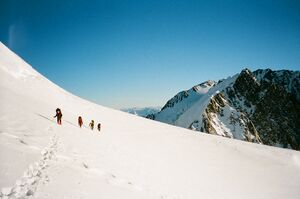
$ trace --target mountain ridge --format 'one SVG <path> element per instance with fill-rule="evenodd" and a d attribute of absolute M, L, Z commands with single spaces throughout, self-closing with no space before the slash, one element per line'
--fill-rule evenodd
<path fill-rule="evenodd" d="M 270 69 L 259 69 L 253 72 L 246 68 L 234 76 L 220 81 L 209 88 L 202 98 L 198 98 L 194 100 L 192 106 L 182 105 L 178 109 L 179 104 L 178 95 L 187 91 L 181 92 L 168 101 L 164 107 L 169 110 L 162 109 L 159 113 L 153 115 L 149 115 L 148 118 L 206 133 L 253 142 L 261 143 L 274 146 L 279 146 L 285 148 L 300 149 L 300 134 L 299 130 L 300 118 L 300 88 L 300 72 L 284 70 L 274 71 Z M 280 123 L 284 123 L 284 128 L 281 127 Z M 184 96 L 189 99 L 189 94 Z M 175 118 L 173 121 L 168 118 Z M 180 108 L 185 106 L 189 108 Z"/>

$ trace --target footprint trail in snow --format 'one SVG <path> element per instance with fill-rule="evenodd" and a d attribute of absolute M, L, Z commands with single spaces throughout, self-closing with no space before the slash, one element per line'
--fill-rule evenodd
<path fill-rule="evenodd" d="M 41 152 L 42 157 L 37 161 L 30 165 L 21 178 L 17 180 L 14 186 L 12 187 L 6 187 L 1 189 L 0 195 L 0 199 L 21 199 L 29 197 L 33 195 L 34 195 L 37 186 L 40 180 L 42 179 L 47 182 L 49 180 L 47 175 L 44 175 L 44 170 L 46 170 L 49 164 L 49 161 L 55 156 L 57 149 L 58 138 L 54 135 L 51 139 L 51 141 L 48 146 L 44 148 Z"/>

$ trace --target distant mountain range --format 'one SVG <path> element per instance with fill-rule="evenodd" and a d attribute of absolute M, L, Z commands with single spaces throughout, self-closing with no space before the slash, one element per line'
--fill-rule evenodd
<path fill-rule="evenodd" d="M 148 107 L 140 108 L 134 107 L 132 108 L 127 108 L 121 109 L 122 111 L 136 115 L 143 117 L 146 117 L 148 115 L 158 113 L 161 109 L 161 107 Z"/>
<path fill-rule="evenodd" d="M 195 86 L 188 90 L 180 92 L 167 102 L 160 112 L 148 115 L 147 118 L 191 129 L 197 131 L 253 142 L 299 150 L 300 148 L 300 72 L 287 70 L 273 71 L 269 69 L 263 70 L 257 70 L 252 72 L 248 69 L 244 69 L 241 73 L 217 82 L 210 80 Z"/>

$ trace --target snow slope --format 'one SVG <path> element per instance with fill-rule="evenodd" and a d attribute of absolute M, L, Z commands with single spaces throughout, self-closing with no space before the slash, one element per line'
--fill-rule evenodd
<path fill-rule="evenodd" d="M 205 82 L 201 84 L 197 85 L 190 89 L 185 91 L 180 92 L 167 102 L 165 106 L 161 109 L 161 111 L 155 114 L 155 120 L 166 123 L 170 124 L 174 124 L 187 110 L 192 109 L 196 103 L 202 100 L 206 95 L 209 91 L 209 90 L 215 86 L 216 82 L 210 80 Z"/>
<path fill-rule="evenodd" d="M 138 198 L 176 199 L 205 198 L 221 199 L 244 198 L 300 198 L 300 152 L 249 143 L 206 134 L 201 134 L 188 130 L 139 117 L 119 111 L 106 108 L 79 98 L 63 90 L 42 76 L 2 44 L 0 43 L 0 185 L 1 191 L 0 198 L 38 198 L 42 199 L 65 198 Z M 54 111 L 58 107 L 62 108 L 63 115 L 63 126 L 57 126 L 53 118 Z M 102 123 L 102 129 L 100 133 L 87 128 L 87 124 L 92 119 Z M 75 124 L 79 115 L 83 117 L 85 126 L 81 129 Z"/>
<path fill-rule="evenodd" d="M 198 113 L 203 113 L 205 110 L 212 96 L 224 89 L 228 86 L 234 82 L 237 77 L 237 75 L 236 75 L 232 77 L 229 77 L 225 80 L 211 88 L 201 99 L 194 103 L 192 107 L 190 108 L 179 117 L 177 121 L 175 121 L 175 125 L 181 126 L 187 128 L 188 128 L 187 124 L 191 124 L 195 119 L 196 118 L 200 121 L 202 121 L 202 115 Z"/>

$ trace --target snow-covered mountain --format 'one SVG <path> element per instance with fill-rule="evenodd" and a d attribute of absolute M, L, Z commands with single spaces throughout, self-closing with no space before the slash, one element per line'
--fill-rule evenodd
<path fill-rule="evenodd" d="M 124 108 L 120 110 L 122 111 L 136 115 L 143 117 L 145 117 L 152 114 L 158 113 L 161 109 L 161 107 L 146 107 L 142 108 L 135 107 L 131 108 Z"/>
<path fill-rule="evenodd" d="M 178 117 L 194 105 L 195 101 L 196 102 L 204 96 L 208 91 L 208 90 L 216 84 L 216 82 L 212 81 L 208 81 L 201 84 L 195 86 L 189 90 L 180 92 L 167 102 L 163 107 L 159 113 L 155 114 L 151 114 L 146 117 L 152 119 L 153 119 L 167 123 L 172 124 L 178 119 Z"/>
<path fill-rule="evenodd" d="M 299 198 L 300 192 L 300 152 L 251 143 L 205 134 L 201 134 L 185 129 L 150 120 L 130 114 L 100 106 L 75 96 L 52 83 L 36 71 L 24 61 L 0 43 L 0 191 L 0 199 L 30 198 L 49 199 L 57 198 L 74 199 L 110 198 L 135 199 L 169 199 L 173 198 L 182 199 L 212 198 L 216 199 L 253 198 L 260 199 Z M 62 125 L 57 125 L 53 117 L 57 107 L 61 108 L 63 115 Z M 101 132 L 89 129 L 88 124 L 91 119 L 102 124 Z M 77 119 L 80 114 L 83 118 L 84 126 L 80 129 L 77 124 Z"/>
<path fill-rule="evenodd" d="M 246 69 L 240 73 L 219 82 L 208 81 L 196 86 L 189 90 L 180 92 L 167 102 L 159 113 L 148 115 L 148 118 L 167 123 L 199 131 L 237 139 L 294 149 L 300 150 L 300 72 L 284 70 L 278 71 L 273 71 L 269 69 L 253 71 Z"/>

